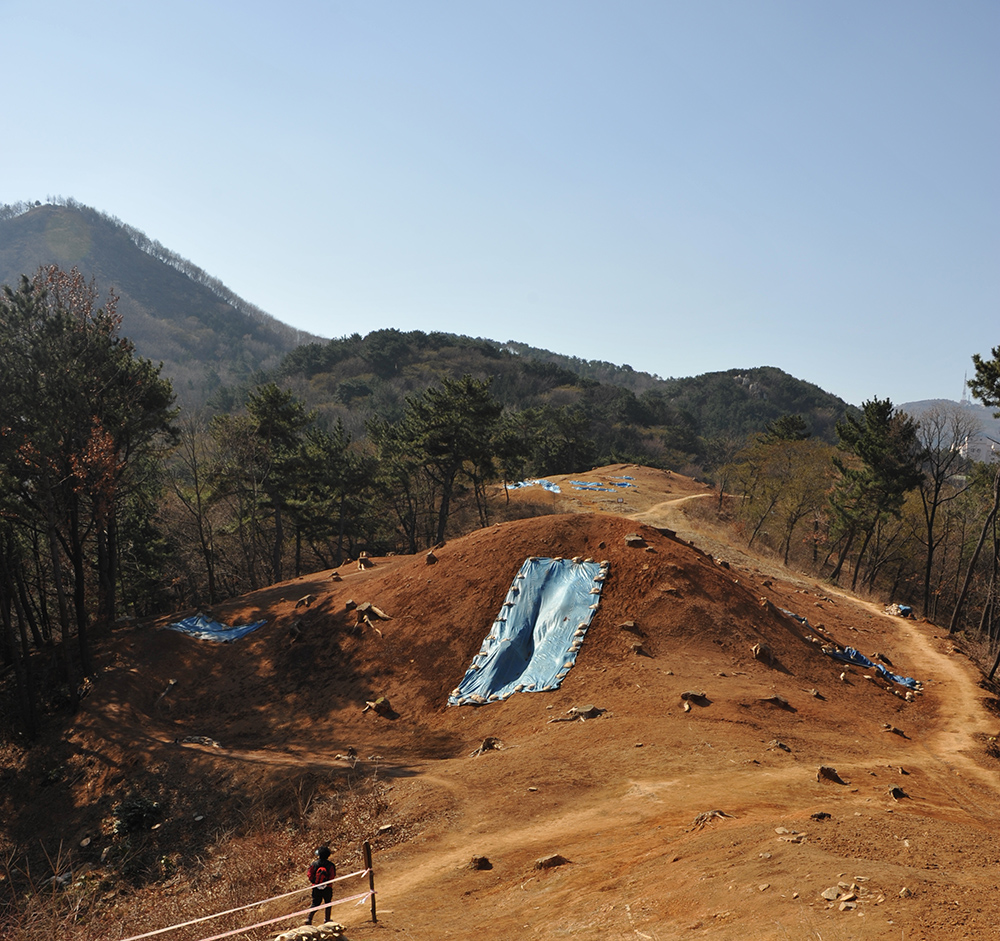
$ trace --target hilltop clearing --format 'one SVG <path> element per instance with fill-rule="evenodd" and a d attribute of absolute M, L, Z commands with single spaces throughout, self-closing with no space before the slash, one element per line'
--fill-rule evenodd
<path fill-rule="evenodd" d="M 90 868 L 89 926 L 79 937 L 120 938 L 299 886 L 313 845 L 330 837 L 341 872 L 356 868 L 358 843 L 373 841 L 380 915 L 377 926 L 366 922 L 367 908 L 337 911 L 350 939 L 396 934 L 419 939 L 652 939 L 851 938 L 949 941 L 994 933 L 999 804 L 996 699 L 940 628 L 886 614 L 883 609 L 738 552 L 684 511 L 714 497 L 695 480 L 622 464 L 570 478 L 553 478 L 559 494 L 534 486 L 510 494 L 560 511 L 480 530 L 420 556 L 382 558 L 286 582 L 216 607 L 211 614 L 231 624 L 266 618 L 267 625 L 233 644 L 213 645 L 149 624 L 117 629 L 102 646 L 102 668 L 78 715 L 4 770 L 4 839 L 21 847 L 40 841 L 52 854 L 61 840 L 67 867 Z M 574 666 L 559 689 L 477 707 L 448 707 L 445 702 L 478 650 L 521 563 L 527 556 L 589 557 L 611 563 L 598 610 Z M 162 881 L 136 890 L 109 879 L 109 865 L 123 850 L 105 824 L 116 800 L 141 793 L 161 803 L 133 841 L 165 862 Z M 823 646 L 851 647 L 924 686 L 907 700 L 905 687 L 823 654 Z M 571 480 L 612 481 L 631 486 L 576 490 Z M 593 705 L 595 718 L 573 718 L 569 709 Z M 198 939 L 209 933 L 186 929 L 164 937 Z M 536 860 L 555 854 L 564 864 L 536 869 Z M 365 622 L 349 603 L 378 607 Z M 383 696 L 386 714 L 364 707 Z M 472 857 L 487 857 L 490 868 L 472 868 Z M 498 746 L 472 757 L 487 738 Z"/>

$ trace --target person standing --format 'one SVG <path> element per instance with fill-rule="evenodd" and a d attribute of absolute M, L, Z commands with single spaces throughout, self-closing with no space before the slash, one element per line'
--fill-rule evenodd
<path fill-rule="evenodd" d="M 307 873 L 309 880 L 312 885 L 312 908 L 325 904 L 325 921 L 329 922 L 331 918 L 331 906 L 333 890 L 331 881 L 336 875 L 336 866 L 330 859 L 331 850 L 328 846 L 322 845 L 314 853 L 315 858 L 309 867 Z M 312 924 L 314 912 L 310 910 L 306 924 Z"/>

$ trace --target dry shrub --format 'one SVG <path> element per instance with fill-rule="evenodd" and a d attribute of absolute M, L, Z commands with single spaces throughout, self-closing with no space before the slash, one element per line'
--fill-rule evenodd
<path fill-rule="evenodd" d="M 237 805 L 217 805 L 210 825 L 215 825 L 214 838 L 189 843 L 179 838 L 167 853 L 161 845 L 153 859 L 150 844 L 136 849 L 146 878 L 136 881 L 122 877 L 129 859 L 119 858 L 116 865 L 73 872 L 68 854 L 61 852 L 46 863 L 45 872 L 25 873 L 24 854 L 4 846 L 0 855 L 0 936 L 7 941 L 88 941 L 93 938 L 119 938 L 176 924 L 307 887 L 305 872 L 316 846 L 329 842 L 343 871 L 359 867 L 361 842 L 372 839 L 390 810 L 386 786 L 375 771 L 366 774 L 355 768 L 346 778 L 340 769 L 328 772 L 298 771 L 277 773 L 255 783 L 250 799 Z M 190 941 L 304 908 L 309 904 L 308 891 L 300 895 L 170 933 L 171 941 Z M 141 828 L 137 818 L 145 820 L 146 804 L 125 799 L 116 806 L 122 820 Z M 127 852 L 127 841 L 143 841 L 146 835 L 135 829 L 115 841 L 116 853 Z M 72 872 L 64 884 L 52 883 L 52 876 Z M 262 938 L 273 936 L 274 931 L 262 929 L 252 936 Z"/>

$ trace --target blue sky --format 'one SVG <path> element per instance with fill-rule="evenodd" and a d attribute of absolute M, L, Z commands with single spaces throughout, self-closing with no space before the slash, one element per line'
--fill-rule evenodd
<path fill-rule="evenodd" d="M 328 338 L 389 327 L 512 339 L 584 358 L 624 363 L 665 377 L 772 364 L 857 404 L 875 395 L 896 401 L 959 397 L 973 355 L 1000 345 L 1000 3 L 990 2 L 705 0 L 528 2 L 251 2 L 0 0 L 0 25 L 6 38 L 0 69 L 7 132 L 0 153 L 0 203 L 70 196 L 137 227 L 286 323 Z"/>

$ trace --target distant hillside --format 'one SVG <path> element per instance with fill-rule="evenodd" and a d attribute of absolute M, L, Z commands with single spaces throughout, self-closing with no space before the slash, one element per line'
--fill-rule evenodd
<path fill-rule="evenodd" d="M 266 376 L 279 377 L 331 421 L 340 418 L 355 438 L 364 436 L 367 420 L 375 415 L 391 420 L 401 414 L 406 396 L 465 373 L 492 380 L 492 393 L 513 410 L 541 409 L 531 417 L 551 423 L 561 437 L 578 441 L 588 437 L 595 449 L 586 453 L 599 463 L 636 459 L 670 464 L 711 462 L 712 441 L 757 432 L 784 414 L 801 414 L 814 435 L 832 442 L 835 424 L 848 407 L 843 401 L 772 366 L 737 369 L 689 378 L 662 378 L 621 365 L 566 356 L 520 342 L 390 329 L 327 341 L 298 332 L 233 293 L 219 281 L 130 225 L 69 199 L 53 205 L 0 205 L 0 282 L 15 286 L 22 274 L 31 276 L 43 265 L 77 266 L 104 294 L 118 293 L 124 331 L 142 355 L 163 364 L 182 404 L 202 404 L 210 398 L 222 409 L 239 408 L 247 388 Z"/>
<path fill-rule="evenodd" d="M 621 386 L 639 394 L 650 390 L 663 395 L 672 406 L 694 416 L 702 435 L 745 434 L 760 430 L 769 422 L 785 414 L 802 414 L 814 435 L 831 442 L 835 441 L 834 425 L 844 414 L 848 404 L 813 384 L 796 378 L 775 367 L 738 368 L 686 378 L 663 378 L 635 370 L 630 366 L 570 357 L 507 340 L 503 347 L 529 359 L 557 365 L 589 380 Z"/>
<path fill-rule="evenodd" d="M 16 287 L 22 274 L 31 276 L 42 266 L 77 267 L 88 279 L 94 278 L 103 298 L 111 289 L 120 296 L 118 309 L 123 318 L 123 333 L 134 341 L 140 354 L 164 365 L 164 374 L 169 377 L 182 401 L 200 401 L 217 386 L 242 380 L 257 370 L 275 365 L 282 356 L 301 342 L 316 339 L 283 324 L 228 290 L 221 282 L 127 224 L 69 200 L 66 205 L 0 206 L 0 282 Z"/>
<path fill-rule="evenodd" d="M 512 409 L 536 409 L 539 420 L 553 419 L 563 430 L 574 418 L 586 424 L 586 432 L 596 445 L 595 460 L 601 464 L 625 459 L 672 465 L 711 463 L 712 439 L 740 437 L 761 430 L 782 415 L 800 413 L 815 436 L 833 442 L 835 423 L 845 415 L 847 403 L 772 366 L 707 374 L 689 379 L 665 379 L 608 363 L 587 362 L 519 344 L 448 334 L 381 330 L 299 347 L 286 356 L 278 372 L 279 378 L 332 421 L 339 418 L 354 436 L 364 435 L 366 420 L 376 414 L 392 420 L 401 414 L 405 397 L 448 378 L 469 374 L 478 379 L 492 378 L 492 393 Z"/>

